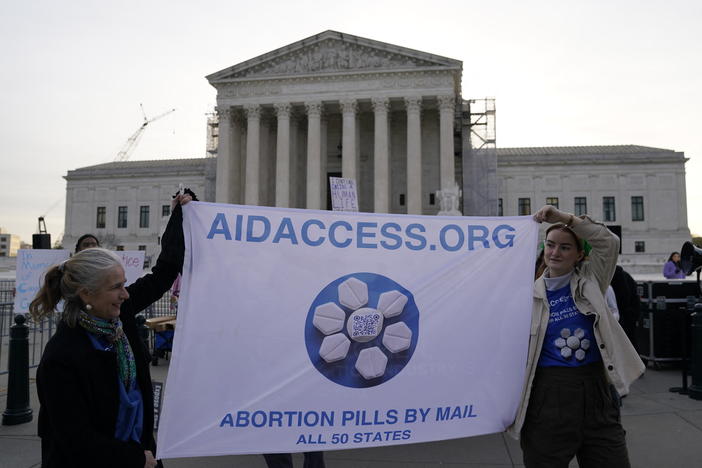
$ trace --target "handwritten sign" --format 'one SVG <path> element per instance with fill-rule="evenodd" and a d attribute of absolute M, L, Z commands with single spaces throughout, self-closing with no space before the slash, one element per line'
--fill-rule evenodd
<path fill-rule="evenodd" d="M 133 283 L 142 276 L 143 272 L 144 257 L 145 251 L 115 251 L 122 261 L 125 271 L 126 281 L 126 285 L 129 285 Z"/>
<path fill-rule="evenodd" d="M 51 267 L 69 258 L 71 251 L 52 249 L 20 249 L 17 255 L 16 282 L 16 290 L 14 308 L 14 314 L 27 314 L 29 305 L 39 290 L 43 281 L 45 272 Z M 144 251 L 117 251 L 113 252 L 119 256 L 125 269 L 126 285 L 133 284 L 143 273 Z"/>
<path fill-rule="evenodd" d="M 30 303 L 34 298 L 40 287 L 43 281 L 44 275 L 48 268 L 69 258 L 70 251 L 66 250 L 60 250 L 48 249 L 44 250 L 24 249 L 20 249 L 17 253 L 16 282 L 16 290 L 14 306 L 14 314 L 26 314 Z"/>
<path fill-rule="evenodd" d="M 356 183 L 355 179 L 345 178 L 330 177 L 330 185 L 332 205 L 332 211 L 339 211 L 358 212 L 358 204 Z"/>

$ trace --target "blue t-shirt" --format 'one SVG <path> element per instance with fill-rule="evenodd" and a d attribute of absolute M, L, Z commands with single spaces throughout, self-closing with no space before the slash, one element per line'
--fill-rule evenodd
<path fill-rule="evenodd" d="M 547 290 L 547 296 L 549 303 L 549 320 L 539 360 L 537 364 L 540 367 L 576 367 L 601 361 L 601 356 L 593 333 L 594 315 L 585 315 L 579 312 L 573 300 L 569 284 L 566 285 L 555 290 Z"/>

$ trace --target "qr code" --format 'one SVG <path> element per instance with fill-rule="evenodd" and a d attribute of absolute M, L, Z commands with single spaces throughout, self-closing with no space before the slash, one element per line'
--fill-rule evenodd
<path fill-rule="evenodd" d="M 379 313 L 363 315 L 357 315 L 353 317 L 352 337 L 369 336 L 377 336 L 381 317 Z"/>

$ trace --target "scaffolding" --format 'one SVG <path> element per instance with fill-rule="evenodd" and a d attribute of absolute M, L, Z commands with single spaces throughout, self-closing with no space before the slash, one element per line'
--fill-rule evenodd
<path fill-rule="evenodd" d="M 494 98 L 477 99 L 463 100 L 462 107 L 462 125 L 463 181 L 463 214 L 471 216 L 498 216 L 497 185 L 496 128 L 496 111 Z"/>

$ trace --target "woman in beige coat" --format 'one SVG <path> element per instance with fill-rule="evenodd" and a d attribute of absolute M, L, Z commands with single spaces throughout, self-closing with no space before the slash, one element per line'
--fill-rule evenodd
<path fill-rule="evenodd" d="M 608 311 L 604 295 L 616 265 L 620 240 L 602 224 L 561 211 L 552 206 L 545 206 L 534 214 L 535 221 L 555 224 L 547 229 L 544 251 L 545 272 L 535 281 L 530 339 L 526 375 L 521 402 L 514 424 L 508 429 L 511 435 L 520 438 L 526 467 L 565 467 L 576 456 L 580 467 L 629 467 L 624 431 L 620 422 L 620 395 L 627 394 L 631 383 L 644 372 L 642 362 L 620 326 Z M 583 241 L 587 242 L 593 249 L 586 260 Z"/>

